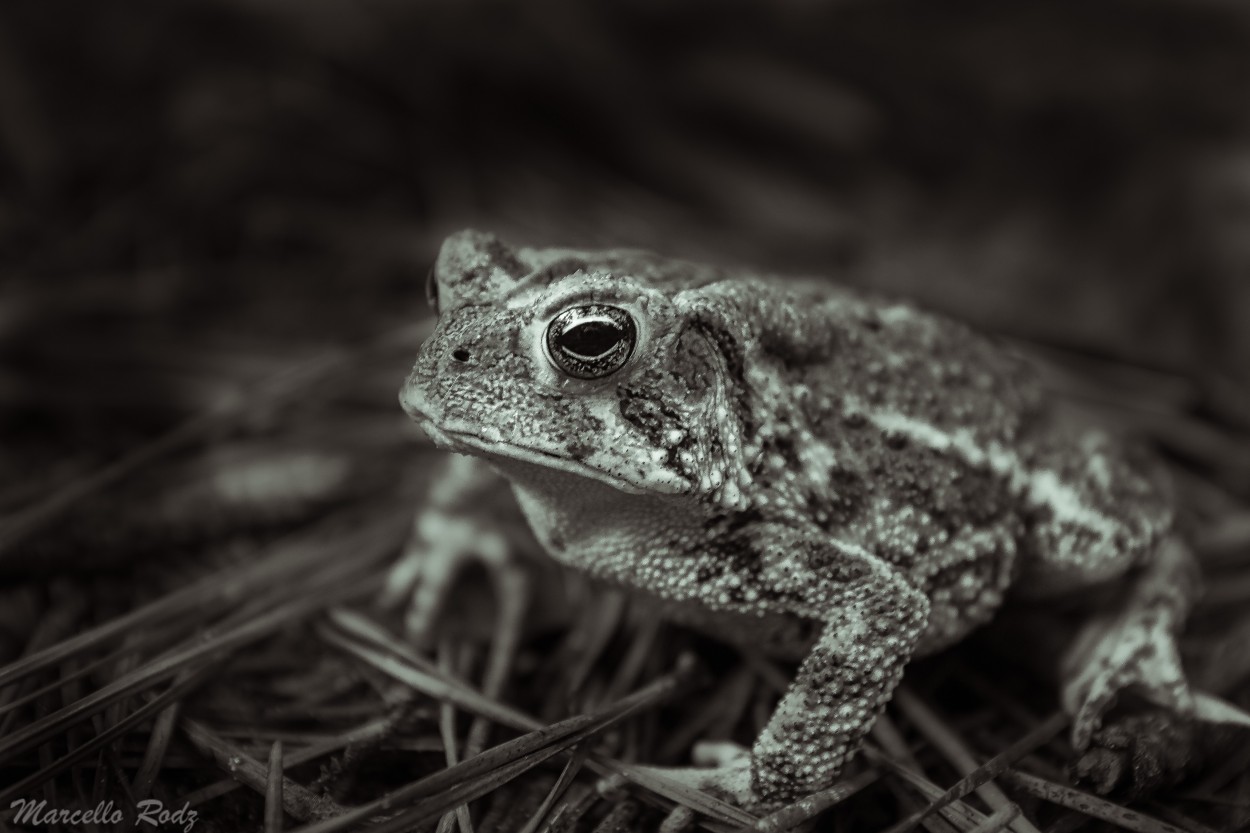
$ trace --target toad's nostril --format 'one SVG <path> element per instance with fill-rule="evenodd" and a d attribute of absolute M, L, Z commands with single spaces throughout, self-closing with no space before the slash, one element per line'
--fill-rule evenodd
<path fill-rule="evenodd" d="M 452 356 L 453 360 L 463 363 L 468 362 L 471 357 L 469 351 L 460 347 L 452 352 Z"/>

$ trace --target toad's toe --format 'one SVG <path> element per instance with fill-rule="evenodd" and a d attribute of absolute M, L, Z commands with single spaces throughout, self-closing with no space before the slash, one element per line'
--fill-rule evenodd
<path fill-rule="evenodd" d="M 528 597 L 526 572 L 505 536 L 475 519 L 450 515 L 431 509 L 418 514 L 412 535 L 402 555 L 388 573 L 380 598 L 382 606 L 392 608 L 407 602 L 404 623 L 405 634 L 416 644 L 429 645 L 436 624 L 452 593 L 457 579 L 466 568 L 475 564 L 483 565 L 490 576 L 495 592 L 500 617 L 509 619 L 509 627 L 515 634 Z"/>
<path fill-rule="evenodd" d="M 1169 709 L 1153 707 L 1143 712 L 1114 719 L 1105 727 L 1093 733 L 1089 746 L 1073 765 L 1073 776 L 1078 783 L 1083 783 L 1099 794 L 1115 793 L 1129 797 L 1149 794 L 1172 784 L 1181 778 L 1191 763 L 1196 749 L 1196 725 L 1194 721 Z"/>

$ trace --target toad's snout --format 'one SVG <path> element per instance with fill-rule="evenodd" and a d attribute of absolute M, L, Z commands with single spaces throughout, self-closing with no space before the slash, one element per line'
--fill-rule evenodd
<path fill-rule="evenodd" d="M 420 420 L 429 416 L 430 404 L 424 388 L 420 383 L 415 369 L 406 379 L 399 392 L 399 401 L 402 408 L 409 417 L 415 420 Z"/>
<path fill-rule="evenodd" d="M 402 408 L 411 418 L 419 422 L 437 420 L 439 410 L 432 394 L 440 367 L 444 362 L 437 360 L 427 344 L 421 350 L 411 371 L 405 380 L 399 392 L 399 400 Z"/>
<path fill-rule="evenodd" d="M 448 397 L 455 398 L 457 390 L 462 390 L 465 384 L 462 374 L 482 369 L 488 352 L 481 343 L 475 343 L 467 339 L 428 341 L 421 349 L 412 370 L 402 386 L 399 395 L 401 406 L 408 415 L 419 422 L 440 421 Z"/>

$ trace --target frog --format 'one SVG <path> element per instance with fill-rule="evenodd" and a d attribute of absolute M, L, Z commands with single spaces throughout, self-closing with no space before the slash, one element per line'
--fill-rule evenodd
<path fill-rule="evenodd" d="M 1035 367 L 1015 351 L 951 318 L 826 280 L 783 278 L 745 268 L 704 264 L 633 249 L 589 250 L 511 246 L 489 232 L 468 229 L 444 240 L 429 278 L 438 318 L 399 394 L 403 408 L 437 446 L 461 456 L 456 477 L 474 495 L 492 478 L 505 480 L 541 548 L 557 562 L 644 600 L 681 624 L 798 664 L 793 681 L 750 748 L 709 755 L 711 766 L 685 769 L 691 784 L 753 810 L 777 807 L 834 784 L 887 704 L 909 661 L 949 647 L 989 621 L 1012 598 L 1064 596 L 1083 588 L 1125 584 L 1120 606 L 1090 620 L 1066 658 L 1061 691 L 1076 749 L 1085 749 L 1119 694 L 1131 689 L 1179 716 L 1192 715 L 1195 699 L 1182 668 L 1176 637 L 1200 589 L 1195 559 L 1176 527 L 1172 490 L 1163 467 L 1104 428 L 1074 423 L 1054 407 Z M 458 502 L 452 487 L 430 512 L 445 520 Z M 466 547 L 443 544 L 439 564 Z M 497 539 L 488 549 L 503 561 Z"/>

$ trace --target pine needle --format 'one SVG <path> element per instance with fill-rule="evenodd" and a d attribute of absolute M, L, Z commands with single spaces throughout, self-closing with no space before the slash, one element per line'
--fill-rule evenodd
<path fill-rule="evenodd" d="M 1053 782 L 1015 770 L 1008 770 L 999 776 L 1004 783 L 1027 794 L 1138 833 L 1186 833 L 1180 829 L 1136 810 L 1132 810 L 1080 790 Z"/>
<path fill-rule="evenodd" d="M 947 759 L 961 775 L 968 777 L 978 770 L 978 765 L 966 746 L 954 731 L 906 687 L 901 686 L 894 694 L 894 701 L 916 727 Z M 972 789 L 995 811 L 1005 810 L 1014 803 L 988 780 Z M 1009 827 L 1017 833 L 1040 833 L 1029 821 L 1014 813 Z"/>
<path fill-rule="evenodd" d="M 675 693 L 686 684 L 689 673 L 688 669 L 663 677 L 639 691 L 593 714 L 576 716 L 535 730 L 485 751 L 454 766 L 443 769 L 381 798 L 318 824 L 299 829 L 296 833 L 338 833 L 371 816 L 422 798 L 431 798 L 449 790 L 451 795 L 417 809 L 423 821 L 436 818 L 448 809 L 490 790 L 642 709 L 655 705 Z M 409 825 L 419 823 L 407 817 Z"/>

